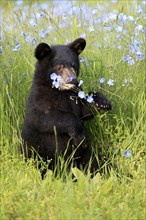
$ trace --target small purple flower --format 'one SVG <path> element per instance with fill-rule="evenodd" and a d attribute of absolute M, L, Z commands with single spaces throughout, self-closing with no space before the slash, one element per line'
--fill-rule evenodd
<path fill-rule="evenodd" d="M 78 97 L 81 97 L 79 98 L 84 99 L 86 97 L 84 92 L 83 91 L 79 91 L 78 93 Z"/>
<path fill-rule="evenodd" d="M 123 61 L 128 62 L 128 64 L 133 65 L 134 65 L 135 61 L 134 60 L 131 56 L 127 55 L 128 56 L 123 57 Z"/>
<path fill-rule="evenodd" d="M 115 30 L 117 31 L 115 32 L 119 32 L 118 33 L 123 31 L 123 27 L 119 26 L 116 26 Z"/>
<path fill-rule="evenodd" d="M 113 79 L 109 79 L 107 83 L 109 86 L 113 86 L 114 84 L 114 80 Z"/>
<path fill-rule="evenodd" d="M 85 38 L 86 38 L 86 34 L 84 33 L 80 35 L 80 37 Z"/>
<path fill-rule="evenodd" d="M 25 32 L 21 32 L 21 36 L 24 36 L 25 38 L 26 34 Z"/>
<path fill-rule="evenodd" d="M 11 98 L 12 98 L 12 94 L 10 93 L 7 95 Z"/>
<path fill-rule="evenodd" d="M 89 64 L 86 60 L 86 66 L 89 66 Z"/>
<path fill-rule="evenodd" d="M 143 59 L 144 54 L 140 51 L 139 51 L 135 53 L 137 54 L 136 55 L 139 60 L 143 60 L 144 58 Z"/>
<path fill-rule="evenodd" d="M 143 30 L 143 26 L 141 25 L 137 25 L 139 26 L 136 26 L 134 30 L 135 34 L 138 34 L 136 33 Z"/>
<path fill-rule="evenodd" d="M 45 36 L 49 34 L 49 30 L 46 30 L 46 31 L 43 29 L 42 29 L 40 34 L 40 38 L 44 38 Z"/>
<path fill-rule="evenodd" d="M 129 55 L 125 55 L 127 56 L 123 57 L 123 61 L 128 62 L 128 61 L 131 57 Z"/>
<path fill-rule="evenodd" d="M 129 59 L 131 60 L 128 60 L 128 64 L 132 66 L 133 64 L 134 66 L 135 62 L 133 58 Z"/>
<path fill-rule="evenodd" d="M 111 0 L 112 3 L 117 3 L 117 0 Z"/>
<path fill-rule="evenodd" d="M 118 17 L 119 17 L 120 22 L 124 25 L 125 25 L 127 18 L 127 16 L 125 14 L 121 13 L 120 13 Z"/>
<path fill-rule="evenodd" d="M 144 13 L 143 12 L 143 11 L 140 5 L 138 5 L 138 9 L 137 13 L 140 14 Z"/>
<path fill-rule="evenodd" d="M 67 16 L 66 14 L 63 14 L 62 19 L 65 20 L 66 20 Z"/>
<path fill-rule="evenodd" d="M 100 78 L 99 82 L 102 84 L 106 81 L 105 78 Z"/>
<path fill-rule="evenodd" d="M 56 80 L 57 78 L 57 74 L 56 73 L 52 73 L 50 76 L 51 80 Z"/>
<path fill-rule="evenodd" d="M 70 82 L 68 83 L 72 82 L 73 78 L 72 76 L 69 76 L 67 82 Z"/>
<path fill-rule="evenodd" d="M 30 36 L 26 36 L 25 41 L 27 42 L 31 42 L 32 41 L 32 37 Z"/>
<path fill-rule="evenodd" d="M 85 58 L 80 58 L 80 63 L 83 63 L 87 60 Z"/>
<path fill-rule="evenodd" d="M 128 20 L 133 21 L 134 21 L 134 20 L 133 16 L 128 16 Z"/>
<path fill-rule="evenodd" d="M 15 52 L 20 48 L 20 44 L 21 43 L 17 42 L 15 48 L 12 50 Z"/>
<path fill-rule="evenodd" d="M 12 62 L 12 58 L 10 58 L 9 61 L 10 64 Z"/>
<path fill-rule="evenodd" d="M 125 151 L 124 154 L 125 158 L 129 158 L 131 156 L 131 152 L 129 151 Z"/>
<path fill-rule="evenodd" d="M 93 96 L 93 94 L 90 94 L 92 95 L 88 96 L 86 100 L 88 101 L 86 102 L 92 103 L 94 101 Z"/>
<path fill-rule="evenodd" d="M 129 49 L 132 54 L 134 54 L 139 51 L 140 51 L 141 43 L 140 42 L 136 40 L 132 40 L 131 45 L 129 45 Z"/>

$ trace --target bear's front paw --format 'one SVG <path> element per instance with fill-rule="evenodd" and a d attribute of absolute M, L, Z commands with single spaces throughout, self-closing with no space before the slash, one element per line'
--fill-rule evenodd
<path fill-rule="evenodd" d="M 100 109 L 105 110 L 111 110 L 112 108 L 112 106 L 110 102 L 99 92 L 95 93 L 91 93 L 93 94 L 93 101 L 94 99 L 93 103 L 98 110 L 102 110 Z"/>

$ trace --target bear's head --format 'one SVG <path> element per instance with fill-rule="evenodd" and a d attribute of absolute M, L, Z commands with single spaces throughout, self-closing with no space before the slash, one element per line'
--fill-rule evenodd
<path fill-rule="evenodd" d="M 82 38 L 79 38 L 67 45 L 57 45 L 49 46 L 48 44 L 44 43 L 40 43 L 36 48 L 35 52 L 35 56 L 38 60 L 37 65 L 37 72 L 40 78 L 40 73 L 44 78 L 45 76 L 45 81 L 51 84 L 51 74 L 55 72 L 56 76 L 61 76 L 61 80 L 60 82 L 59 89 L 64 90 L 68 90 L 74 87 L 78 83 L 77 79 L 79 72 L 79 65 L 80 67 L 79 59 L 79 55 L 84 49 L 86 45 L 86 41 Z"/>

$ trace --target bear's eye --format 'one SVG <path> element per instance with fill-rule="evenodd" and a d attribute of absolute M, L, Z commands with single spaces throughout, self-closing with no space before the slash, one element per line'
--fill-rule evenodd
<path fill-rule="evenodd" d="M 73 63 L 70 65 L 74 68 L 75 68 L 75 64 Z"/>
<path fill-rule="evenodd" d="M 61 70 L 63 67 L 63 65 L 57 65 L 56 68 L 56 70 Z"/>

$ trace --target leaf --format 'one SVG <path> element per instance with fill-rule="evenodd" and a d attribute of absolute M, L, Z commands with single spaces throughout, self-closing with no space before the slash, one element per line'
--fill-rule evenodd
<path fill-rule="evenodd" d="M 101 189 L 101 177 L 100 173 L 97 173 L 93 178 L 91 181 L 93 185 L 93 188 L 94 186 L 97 190 Z"/>
<path fill-rule="evenodd" d="M 85 178 L 85 176 L 83 172 L 78 169 L 79 168 L 73 167 L 75 168 L 71 168 L 71 170 L 73 174 L 77 180 L 84 178 Z"/>

